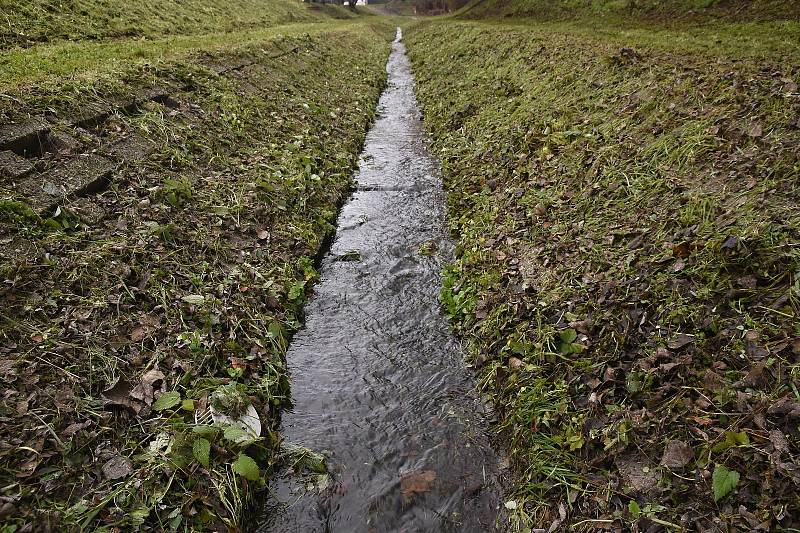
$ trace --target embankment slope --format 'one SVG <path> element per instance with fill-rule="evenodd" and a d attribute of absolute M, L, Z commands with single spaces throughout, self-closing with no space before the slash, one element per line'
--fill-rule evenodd
<path fill-rule="evenodd" d="M 799 434 L 800 308 L 800 213 L 797 209 L 800 174 L 800 74 L 796 20 L 750 24 L 704 23 L 703 31 L 654 24 L 631 31 L 615 23 L 510 19 L 503 22 L 427 21 L 406 32 L 425 117 L 444 170 L 451 228 L 459 240 L 456 262 L 447 270 L 443 301 L 458 330 L 467 340 L 485 392 L 494 400 L 517 482 L 508 506 L 515 527 L 620 528 L 624 530 L 784 530 L 797 527 Z M 517 14 L 516 7 L 543 5 L 532 1 L 478 3 L 465 13 Z"/>
<path fill-rule="evenodd" d="M 0 408 L 0 520 L 7 531 L 238 530 L 248 505 L 283 454 L 276 428 L 280 409 L 289 403 L 284 355 L 290 334 L 299 327 L 306 290 L 316 278 L 314 257 L 335 221 L 337 207 L 349 191 L 351 177 L 386 76 L 385 64 L 395 27 L 371 20 L 325 21 L 288 30 L 254 27 L 243 33 L 213 33 L 190 39 L 179 57 L 130 58 L 125 44 L 62 41 L 0 52 L 0 77 L 5 77 L 7 60 L 36 63 L 37 71 L 19 69 L 0 95 L 0 364 L 3 393 Z M 83 60 L 70 76 L 61 76 L 60 64 L 41 60 L 51 47 L 69 51 L 77 45 L 90 58 L 103 49 L 102 69 Z M 229 422 L 255 412 L 261 424 L 260 436 Z M 175 3 L 174 16 L 201 3 Z M 210 10 L 222 4 L 205 2 Z"/>

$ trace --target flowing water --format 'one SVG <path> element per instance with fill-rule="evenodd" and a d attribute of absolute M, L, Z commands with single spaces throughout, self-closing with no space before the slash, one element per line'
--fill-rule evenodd
<path fill-rule="evenodd" d="M 339 216 L 337 237 L 321 266 L 322 277 L 307 307 L 306 327 L 295 336 L 287 355 L 292 382 L 293 408 L 284 414 L 282 432 L 286 440 L 315 450 L 324 450 L 333 479 L 330 488 L 309 491 L 293 476 L 273 483 L 270 502 L 263 511 L 259 532 L 492 531 L 501 492 L 497 482 L 498 459 L 485 436 L 487 414 L 474 391 L 474 382 L 438 304 L 442 266 L 452 258 L 452 246 L 444 229 L 443 196 L 437 163 L 429 154 L 413 89 L 413 78 L 399 29 L 388 64 L 389 84 L 379 103 L 379 117 L 368 136 L 357 179 L 358 188 Z"/>

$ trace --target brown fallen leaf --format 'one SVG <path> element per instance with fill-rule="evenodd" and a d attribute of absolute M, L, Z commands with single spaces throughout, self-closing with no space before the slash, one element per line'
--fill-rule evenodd
<path fill-rule="evenodd" d="M 775 429 L 770 431 L 769 438 L 776 452 L 783 453 L 788 453 L 790 450 L 790 446 L 788 441 L 784 434 L 779 430 Z"/>
<path fill-rule="evenodd" d="M 738 278 L 736 282 L 739 286 L 746 289 L 755 289 L 757 286 L 757 278 L 752 275 L 749 275 Z"/>
<path fill-rule="evenodd" d="M 133 398 L 141 401 L 148 406 L 152 405 L 154 398 L 154 393 L 158 390 L 164 389 L 158 385 L 163 384 L 165 377 L 162 371 L 156 370 L 151 370 L 142 376 L 140 383 L 131 390 L 130 395 Z"/>
<path fill-rule="evenodd" d="M 693 342 L 694 342 L 694 337 L 693 337 L 683 333 L 679 334 L 668 342 L 667 345 L 670 349 L 679 349 Z"/>
<path fill-rule="evenodd" d="M 19 466 L 19 470 L 16 474 L 16 477 L 21 478 L 25 478 L 31 476 L 35 471 L 41 461 L 41 456 L 37 455 L 33 459 L 26 461 L 22 462 Z"/>
<path fill-rule="evenodd" d="M 110 406 L 117 406 L 126 407 L 138 414 L 144 406 L 139 402 L 135 401 L 130 398 L 130 393 L 132 389 L 132 385 L 123 378 L 120 378 L 113 386 L 107 389 L 102 393 L 106 400 L 105 405 Z"/>
<path fill-rule="evenodd" d="M 134 342 L 138 343 L 145 339 L 148 335 L 148 330 L 144 327 L 138 326 L 132 330 L 130 334 L 130 339 Z"/>
<path fill-rule="evenodd" d="M 666 444 L 660 465 L 669 468 L 682 468 L 694 460 L 694 453 L 691 447 L 687 444 L 679 440 L 670 440 Z"/>
<path fill-rule="evenodd" d="M 684 242 L 674 246 L 672 250 L 675 257 L 684 258 L 689 257 L 692 253 L 692 246 L 689 242 Z"/>
<path fill-rule="evenodd" d="M 704 376 L 703 381 L 704 388 L 710 391 L 716 391 L 724 389 L 728 385 L 724 378 L 712 370 L 710 369 L 706 371 Z"/>
<path fill-rule="evenodd" d="M 519 369 L 523 367 L 524 366 L 524 362 L 518 358 L 514 357 L 510 357 L 508 362 L 509 366 L 513 369 Z"/>
<path fill-rule="evenodd" d="M 796 402 L 790 396 L 786 396 L 774 402 L 767 410 L 768 415 L 787 415 L 793 418 L 800 418 L 800 403 Z"/>
<path fill-rule="evenodd" d="M 163 392 L 163 384 L 165 377 L 161 371 L 157 370 L 152 370 L 144 374 L 144 375 L 139 383 L 135 386 L 123 378 L 121 378 L 111 387 L 103 392 L 103 395 L 106 399 L 106 405 L 125 407 L 138 414 L 146 407 L 152 405 L 156 390 Z"/>
<path fill-rule="evenodd" d="M 111 480 L 117 479 L 129 476 L 132 472 L 132 463 L 128 458 L 121 456 L 114 456 L 102 466 L 102 471 L 105 478 Z"/>
<path fill-rule="evenodd" d="M 80 423 L 74 423 L 67 426 L 61 433 L 62 438 L 69 438 L 79 431 L 88 427 L 92 424 L 91 420 Z"/>
<path fill-rule="evenodd" d="M 725 240 L 720 246 L 722 253 L 733 253 L 736 249 L 739 243 L 739 238 L 732 236 L 728 236 Z"/>
<path fill-rule="evenodd" d="M 659 477 L 653 468 L 650 468 L 648 458 L 644 456 L 617 457 L 615 462 L 626 486 L 630 487 L 637 491 L 643 492 L 647 492 L 655 488 L 657 485 Z"/>
<path fill-rule="evenodd" d="M 687 418 L 687 419 L 692 421 L 698 424 L 698 425 L 705 426 L 713 424 L 713 420 L 711 418 L 698 416 L 691 416 Z"/>
<path fill-rule="evenodd" d="M 403 475 L 400 482 L 401 492 L 405 498 L 409 498 L 418 493 L 423 493 L 429 491 L 432 485 L 437 478 L 436 472 L 432 470 L 424 470 Z"/>
<path fill-rule="evenodd" d="M 737 385 L 747 387 L 755 387 L 762 386 L 766 381 L 766 366 L 764 362 L 759 362 L 754 365 L 751 368 L 748 372 Z"/>
<path fill-rule="evenodd" d="M 134 342 L 138 343 L 149 337 L 153 332 L 157 330 L 160 324 L 159 318 L 153 315 L 146 314 L 139 318 L 139 325 L 132 329 L 130 335 L 130 339 Z"/>

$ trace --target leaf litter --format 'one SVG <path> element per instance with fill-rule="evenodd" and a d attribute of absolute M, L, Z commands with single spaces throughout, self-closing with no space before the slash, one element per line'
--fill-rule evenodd
<path fill-rule="evenodd" d="M 507 23 L 445 21 L 420 23 L 405 32 L 427 123 L 444 172 L 450 228 L 458 239 L 457 260 L 445 270 L 442 306 L 465 339 L 483 391 L 493 401 L 516 481 L 507 503 L 511 530 L 549 530 L 552 526 L 621 531 L 698 530 L 789 530 L 800 527 L 797 514 L 800 347 L 800 220 L 797 209 L 800 99 L 785 97 L 784 86 L 800 77 L 796 55 L 741 48 L 734 29 L 710 50 L 681 37 L 685 28 L 659 27 L 648 33 L 610 24 L 603 34 L 580 25 L 512 20 Z"/>
<path fill-rule="evenodd" d="M 19 122 L 46 113 L 63 123 L 93 107 L 104 108 L 158 86 L 170 90 L 169 106 L 151 101 L 130 112 L 117 112 L 95 126 L 72 128 L 80 151 L 102 150 L 131 135 L 147 138 L 159 147 L 144 159 L 118 168 L 109 186 L 89 196 L 62 201 L 56 216 L 32 213 L 14 183 L 0 177 L 0 297 L 0 365 L 4 387 L 0 411 L 0 503 L 6 528 L 54 530 L 238 530 L 255 491 L 264 486 L 275 462 L 288 459 L 277 427 L 280 409 L 288 405 L 289 384 L 284 357 L 289 337 L 301 325 L 304 296 L 317 277 L 312 261 L 335 221 L 336 210 L 349 192 L 351 177 L 385 78 L 385 62 L 394 28 L 376 24 L 330 29 L 318 36 L 284 37 L 238 49 L 198 54 L 182 63 L 157 62 L 127 69 L 122 75 L 52 82 L 14 92 L 14 100 L 0 99 L 0 122 Z M 37 173 L 77 154 L 44 155 Z M 236 401 L 227 402 L 214 395 L 222 389 Z M 319 472 L 325 461 L 308 461 Z"/>

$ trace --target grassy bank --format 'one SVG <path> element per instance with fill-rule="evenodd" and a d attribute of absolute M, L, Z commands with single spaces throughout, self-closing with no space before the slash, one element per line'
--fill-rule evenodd
<path fill-rule="evenodd" d="M 457 331 L 467 339 L 482 388 L 494 401 L 517 481 L 507 505 L 516 528 L 571 526 L 575 529 L 618 528 L 625 530 L 791 530 L 798 527 L 797 473 L 800 352 L 800 286 L 800 213 L 797 209 L 800 147 L 798 51 L 786 40 L 797 32 L 795 22 L 786 23 L 784 38 L 759 48 L 758 40 L 739 48 L 735 25 L 718 24 L 703 30 L 721 35 L 710 48 L 676 28 L 630 31 L 612 26 L 602 33 L 578 23 L 511 21 L 503 25 L 450 21 L 422 23 L 409 29 L 407 38 L 426 120 L 443 167 L 451 228 L 458 239 L 457 260 L 447 271 L 442 299 Z M 771 33 L 769 24 L 752 26 L 757 35 Z"/>
<path fill-rule="evenodd" d="M 196 52 L 215 52 L 251 48 L 266 40 L 324 33 L 347 24 L 357 25 L 366 23 L 362 18 L 345 22 L 328 20 L 321 22 L 289 24 L 233 32 L 196 35 L 179 35 L 149 40 L 127 39 L 102 42 L 68 41 L 38 46 L 30 49 L 17 48 L 0 52 L 0 67 L 4 75 L 0 82 L 0 91 L 5 91 L 21 85 L 59 84 L 67 76 L 80 78 L 83 82 L 91 84 L 96 78 L 121 77 L 134 66 L 147 66 L 154 62 L 169 60 L 176 61 Z"/>
<path fill-rule="evenodd" d="M 183 52 L 180 60 L 122 61 L 108 69 L 29 86 L 24 83 L 6 87 L 0 101 L 1 137 L 39 123 L 35 143 L 10 143 L 0 163 L 0 361 L 4 391 L 0 407 L 0 518 L 6 531 L 38 529 L 65 530 L 236 530 L 253 493 L 264 487 L 271 468 L 284 454 L 276 427 L 278 412 L 289 400 L 284 354 L 290 334 L 299 326 L 305 293 L 316 277 L 312 260 L 334 224 L 337 206 L 349 192 L 350 179 L 385 78 L 385 64 L 394 28 L 379 23 L 326 26 L 310 33 L 261 34 L 232 46 L 204 47 L 205 41 Z M 255 426 L 254 413 L 262 428 L 259 436 L 250 429 Z"/>
<path fill-rule="evenodd" d="M 797 3 L 780 0 L 751 0 L 747 1 L 731 0 L 512 0 L 501 2 L 490 0 L 474 0 L 458 12 L 460 17 L 477 19 L 498 18 L 526 18 L 540 21 L 551 20 L 580 20 L 585 23 L 606 25 L 615 23 L 628 26 L 658 24 L 684 29 L 688 26 L 713 24 L 719 22 L 758 22 L 778 20 L 797 20 L 800 15 L 800 7 Z"/>
<path fill-rule="evenodd" d="M 337 6 L 314 6 L 295 0 L 143 0 L 133 2 L 118 0 L 65 0 L 57 3 L 43 0 L 1 0 L 0 5 L 0 49 L 19 46 L 28 47 L 39 43 L 65 40 L 78 41 L 93 41 L 125 38 L 149 39 L 171 35 L 191 35 L 235 31 L 300 22 L 311 22 L 329 20 L 331 16 L 342 18 L 354 17 L 353 12 Z"/>

